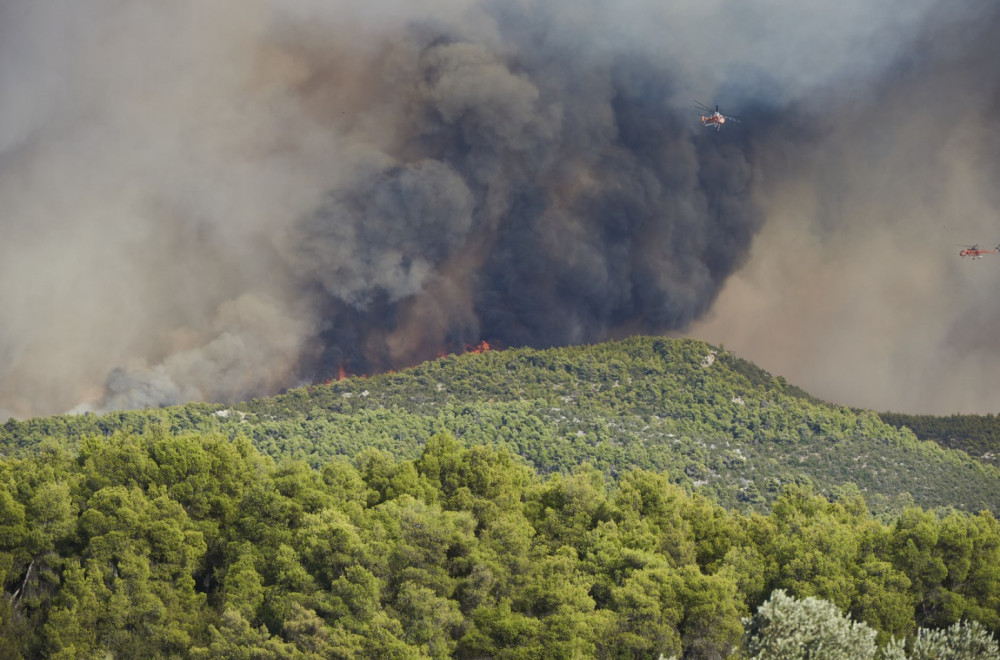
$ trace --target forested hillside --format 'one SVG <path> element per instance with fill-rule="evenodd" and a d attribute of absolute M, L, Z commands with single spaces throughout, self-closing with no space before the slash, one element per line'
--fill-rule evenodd
<path fill-rule="evenodd" d="M 544 350 L 521 349 L 446 357 L 409 370 L 296 389 L 277 397 L 228 406 L 197 404 L 157 410 L 10 421 L 0 431 L 0 448 L 8 456 L 29 455 L 45 442 L 73 445 L 82 437 L 161 426 L 171 433 L 193 430 L 248 436 L 259 450 L 277 459 L 296 458 L 318 467 L 333 456 L 353 457 L 366 448 L 383 449 L 398 458 L 416 459 L 428 437 L 447 430 L 466 445 L 498 446 L 524 458 L 539 474 L 566 473 L 587 462 L 611 478 L 633 467 L 667 473 L 674 482 L 711 496 L 730 508 L 764 510 L 788 483 L 810 484 L 820 493 L 835 494 L 848 483 L 856 484 L 874 512 L 898 511 L 909 502 L 928 508 L 948 506 L 970 511 L 1000 510 L 1000 472 L 961 453 L 946 451 L 880 420 L 876 414 L 826 404 L 728 352 L 698 341 L 638 337 L 619 342 Z"/>
<path fill-rule="evenodd" d="M 946 416 L 916 415 L 885 412 L 878 414 L 882 420 L 898 428 L 906 427 L 912 431 L 919 439 L 933 441 L 945 447 L 962 450 L 990 464 L 1000 465 L 1000 418 L 993 414 L 981 415 L 952 415 Z"/>
<path fill-rule="evenodd" d="M 613 483 L 591 467 L 544 478 L 500 447 L 466 447 L 445 433 L 427 439 L 417 459 L 397 462 L 386 451 L 366 450 L 352 463 L 335 458 L 315 468 L 296 460 L 276 464 L 246 441 L 211 433 L 153 431 L 86 438 L 72 454 L 49 444 L 33 457 L 0 461 L 0 658 L 423 658 L 651 658 L 675 654 L 690 658 L 797 657 L 772 653 L 793 643 L 838 652 L 813 657 L 873 658 L 877 644 L 908 638 L 910 658 L 997 658 L 989 632 L 1000 628 L 1000 525 L 989 512 L 934 514 L 910 507 L 888 522 L 872 517 L 858 493 L 832 501 L 793 485 L 774 501 L 770 515 L 741 515 L 674 484 L 668 475 L 639 470 L 624 470 Z M 917 627 L 938 629 L 977 620 L 986 630 L 960 626 L 931 639 Z M 745 637 L 741 617 L 751 614 L 774 592 Z M 969 648 L 969 638 L 984 652 L 941 654 L 940 648 Z M 884 648 L 895 660 L 907 658 L 897 641 Z M 778 589 L 805 599 L 796 607 Z"/>
<path fill-rule="evenodd" d="M 0 657 L 391 658 L 764 657 L 805 633 L 816 648 L 844 648 L 844 658 L 999 657 L 991 634 L 1000 629 L 1000 473 L 961 452 L 945 450 L 881 421 L 875 414 L 828 405 L 721 349 L 691 340 L 637 338 L 595 346 L 448 356 L 407 371 L 295 389 L 281 396 L 229 406 L 196 404 L 165 409 L 7 421 L 0 434 Z"/>

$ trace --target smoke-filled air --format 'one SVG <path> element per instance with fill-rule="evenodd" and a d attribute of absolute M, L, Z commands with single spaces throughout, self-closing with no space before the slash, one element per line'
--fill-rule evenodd
<path fill-rule="evenodd" d="M 931 412 L 996 411 L 1000 390 L 993 386 L 1000 347 L 1000 254 L 964 261 L 956 244 L 1000 242 L 997 113 L 1000 107 L 1000 6 L 988 1 L 891 0 L 806 4 L 794 1 L 388 0 L 177 0 L 161 3 L 4 0 L 0 16 L 0 418 L 243 399 L 335 377 L 404 367 L 478 343 L 539 347 L 596 341 L 636 333 L 684 334 L 714 341 L 830 401 L 873 408 Z M 718 131 L 702 127 L 695 100 L 741 118 Z"/>

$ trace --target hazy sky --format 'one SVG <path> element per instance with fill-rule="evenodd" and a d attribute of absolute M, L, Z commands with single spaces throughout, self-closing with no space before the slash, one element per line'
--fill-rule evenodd
<path fill-rule="evenodd" d="M 768 155 L 757 163 L 766 176 L 754 192 L 768 220 L 755 239 L 748 264 L 726 284 L 712 311 L 687 331 L 691 335 L 715 341 L 833 402 L 872 408 L 937 413 L 1000 411 L 1000 391 L 994 383 L 1000 351 L 998 288 L 1000 284 L 1000 258 L 989 255 L 978 261 L 960 259 L 960 244 L 995 245 L 1000 241 L 997 120 L 1000 86 L 994 69 L 1000 49 L 995 38 L 999 14 L 996 5 L 972 2 L 969 15 L 954 16 L 948 7 L 930 13 L 891 63 L 841 96 L 842 81 L 831 93 L 805 100 L 800 116 L 785 136 L 766 137 Z"/>
<path fill-rule="evenodd" d="M 1000 255 L 971 263 L 958 258 L 958 244 L 998 242 L 997 34 L 999 10 L 993 2 L 948 3 L 929 0 L 829 3 L 706 1 L 435 0 L 364 3 L 332 0 L 180 0 L 164 3 L 5 0 L 0 12 L 0 417 L 245 398 L 332 376 L 340 366 L 356 372 L 406 365 L 484 338 L 538 346 L 598 340 L 634 332 L 672 332 L 716 342 L 830 401 L 879 409 L 994 412 L 1000 407 L 992 376 L 1000 348 Z M 699 126 L 695 99 L 744 118 L 716 133 Z"/>

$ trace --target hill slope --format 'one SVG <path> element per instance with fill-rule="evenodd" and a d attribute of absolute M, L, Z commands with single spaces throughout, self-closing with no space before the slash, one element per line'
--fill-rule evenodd
<path fill-rule="evenodd" d="M 907 427 L 921 440 L 930 440 L 944 447 L 962 450 L 984 462 L 993 465 L 1000 465 L 1000 417 L 991 414 L 983 415 L 952 415 L 946 416 L 918 415 L 884 412 L 878 414 L 882 420 L 898 428 Z"/>
<path fill-rule="evenodd" d="M 0 446 L 8 456 L 34 452 L 46 438 L 72 443 L 84 436 L 159 425 L 174 433 L 191 429 L 249 436 L 260 450 L 278 459 L 295 458 L 317 465 L 336 455 L 355 457 L 363 451 L 383 450 L 398 458 L 416 459 L 429 436 L 447 429 L 466 445 L 496 444 L 522 456 L 541 473 L 566 472 L 587 461 L 610 476 L 634 467 L 667 472 L 674 481 L 712 495 L 727 506 L 765 508 L 787 483 L 809 483 L 820 492 L 834 493 L 850 482 L 859 487 L 874 511 L 896 510 L 911 500 L 925 508 L 952 506 L 960 509 L 1000 511 L 1000 471 L 882 422 L 876 414 L 826 404 L 726 351 L 692 340 L 639 337 L 599 345 L 542 350 L 522 349 L 447 357 L 404 371 L 292 390 L 285 394 L 231 406 L 193 404 L 165 409 L 8 422 L 0 432 Z"/>

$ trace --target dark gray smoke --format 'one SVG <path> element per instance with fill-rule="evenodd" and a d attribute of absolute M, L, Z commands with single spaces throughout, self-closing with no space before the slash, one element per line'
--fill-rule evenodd
<path fill-rule="evenodd" d="M 851 114 L 906 92 L 914 74 L 966 56 L 954 38 L 956 53 L 921 42 L 938 3 L 928 0 L 872 4 L 853 0 L 820 10 L 784 0 L 753 6 L 733 1 L 651 2 L 437 0 L 417 4 L 393 0 L 367 7 L 345 0 L 183 0 L 156 6 L 93 0 L 85 10 L 71 0 L 11 0 L 0 7 L 0 271 L 0 412 L 18 415 L 159 405 L 200 399 L 235 400 L 333 376 L 400 367 L 485 339 L 507 345 L 549 346 L 644 332 L 681 331 L 709 310 L 725 283 L 731 282 L 704 331 L 740 349 L 739 333 L 761 327 L 762 314 L 745 302 L 809 280 L 729 279 L 749 258 L 749 278 L 768 249 L 759 236 L 810 236 L 815 227 L 857 235 L 850 198 L 871 193 L 850 175 L 857 163 L 882 154 L 887 171 L 901 166 L 917 175 L 895 193 L 907 195 L 935 178 L 935 168 L 917 169 L 923 149 L 878 151 L 880 133 L 850 133 L 868 120 Z M 692 100 L 715 103 L 745 120 L 718 133 L 701 128 Z M 942 23 L 954 28 L 993 11 L 984 4 Z M 916 134 L 922 123 L 902 114 L 898 122 Z M 768 342 L 744 341 L 752 357 Z"/>
<path fill-rule="evenodd" d="M 692 136 L 692 112 L 681 114 L 670 107 L 670 73 L 626 53 L 591 67 L 581 81 L 567 65 L 571 54 L 539 43 L 544 36 L 515 21 L 500 50 L 432 31 L 413 49 L 412 69 L 402 76 L 412 87 L 404 113 L 411 121 L 386 165 L 359 172 L 349 186 L 329 191 L 323 204 L 300 223 L 294 265 L 306 285 L 320 284 L 333 327 L 324 336 L 323 371 L 345 361 L 356 371 L 400 366 L 484 339 L 507 345 L 543 346 L 604 339 L 621 326 L 653 332 L 681 327 L 707 309 L 725 278 L 739 265 L 762 218 L 749 201 L 753 173 L 732 136 Z"/>

